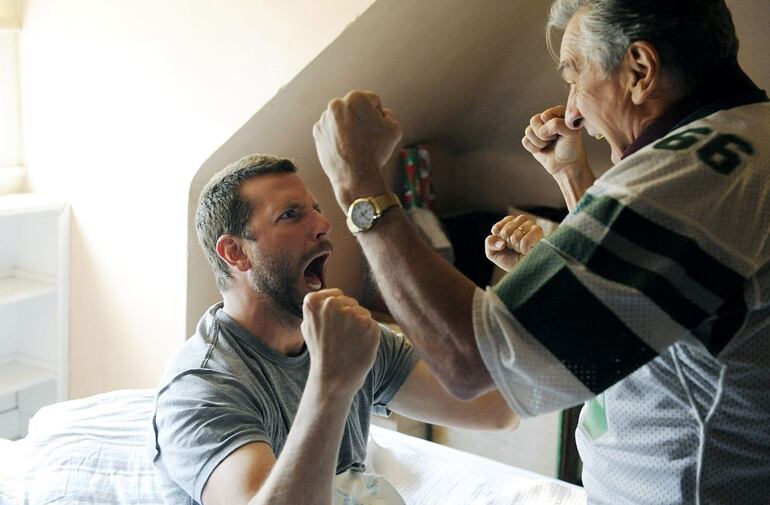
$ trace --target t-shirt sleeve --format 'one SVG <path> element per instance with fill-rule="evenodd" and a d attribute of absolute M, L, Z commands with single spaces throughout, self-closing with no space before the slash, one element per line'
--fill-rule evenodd
<path fill-rule="evenodd" d="M 374 414 L 381 416 L 390 416 L 390 411 L 386 408 L 407 378 L 418 361 L 418 357 L 411 345 L 402 334 L 396 333 L 385 326 L 381 326 L 382 331 L 379 349 L 372 369 L 373 391 L 373 400 L 372 409 Z"/>
<path fill-rule="evenodd" d="M 232 375 L 207 369 L 185 371 L 176 377 L 158 393 L 153 419 L 153 427 L 155 438 L 154 464 L 161 467 L 187 494 L 200 504 L 203 488 L 214 469 L 228 456 L 239 447 L 252 442 L 269 442 L 263 414 L 260 409 L 250 397 L 244 386 Z"/>
<path fill-rule="evenodd" d="M 748 245 L 743 250 L 722 240 L 724 231 L 739 227 L 740 217 L 754 214 L 732 208 L 733 200 L 717 197 L 745 186 L 736 172 L 731 180 L 684 156 L 654 165 L 660 153 L 650 148 L 617 170 L 627 170 L 629 181 L 598 181 L 554 233 L 540 242 L 495 288 L 477 292 L 474 299 L 474 330 L 481 355 L 494 380 L 512 408 L 524 418 L 578 404 L 602 392 L 660 354 L 675 342 L 684 340 L 704 347 L 717 357 L 746 321 L 747 307 L 743 297 L 754 268 Z M 706 199 L 710 204 L 705 206 L 695 192 L 713 191 Z"/>

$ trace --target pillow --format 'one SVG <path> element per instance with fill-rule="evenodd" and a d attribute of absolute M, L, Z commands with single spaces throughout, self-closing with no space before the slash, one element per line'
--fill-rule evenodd
<path fill-rule="evenodd" d="M 64 503 L 141 505 L 162 505 L 150 457 L 145 448 L 145 439 L 149 424 L 155 389 L 114 391 L 78 400 L 67 401 L 44 407 L 31 419 L 27 437 L 21 441 L 18 455 L 27 460 L 19 462 L 20 479 L 16 494 L 18 503 L 40 505 L 51 503 Z"/>

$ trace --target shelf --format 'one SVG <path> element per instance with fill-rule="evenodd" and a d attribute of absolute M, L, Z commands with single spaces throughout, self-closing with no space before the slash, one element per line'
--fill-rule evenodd
<path fill-rule="evenodd" d="M 52 370 L 37 366 L 16 361 L 0 364 L 0 396 L 11 394 L 56 378 L 55 374 Z"/>
<path fill-rule="evenodd" d="M 27 278 L 20 276 L 12 276 L 10 277 L 0 278 L 0 305 L 14 303 L 46 295 L 56 291 L 56 285 L 51 282 L 46 282 Z"/>
<path fill-rule="evenodd" d="M 59 211 L 67 206 L 65 203 L 55 198 L 49 196 L 32 193 L 17 193 L 15 194 L 8 194 L 0 195 L 0 217 L 33 212 Z"/>

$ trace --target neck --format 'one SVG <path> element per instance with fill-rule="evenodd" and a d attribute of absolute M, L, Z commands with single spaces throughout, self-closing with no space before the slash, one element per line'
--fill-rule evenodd
<path fill-rule="evenodd" d="M 634 140 L 639 138 L 656 120 L 665 114 L 668 110 L 682 99 L 683 95 L 680 93 L 668 93 L 650 97 L 644 104 L 641 109 L 633 126 L 633 137 L 630 145 Z"/>
<path fill-rule="evenodd" d="M 304 339 L 300 329 L 301 319 L 276 306 L 273 301 L 257 294 L 250 290 L 246 292 L 240 292 L 235 288 L 223 293 L 224 311 L 265 346 L 280 353 L 291 356 L 299 354 L 302 350 L 304 345 Z"/>

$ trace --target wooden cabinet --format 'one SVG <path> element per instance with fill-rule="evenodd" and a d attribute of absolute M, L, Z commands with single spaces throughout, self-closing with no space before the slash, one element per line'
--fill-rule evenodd
<path fill-rule="evenodd" d="M 41 407 L 67 398 L 68 377 L 69 209 L 66 203 L 35 194 L 0 195 L 0 437 L 12 439 L 26 435 L 28 419 Z"/>

